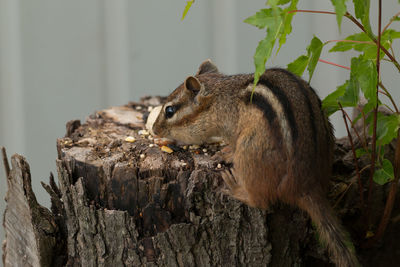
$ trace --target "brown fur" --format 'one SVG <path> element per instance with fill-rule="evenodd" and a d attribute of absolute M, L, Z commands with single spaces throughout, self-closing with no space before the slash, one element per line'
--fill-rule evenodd
<path fill-rule="evenodd" d="M 339 266 L 354 266 L 358 264 L 355 256 L 347 244 L 348 240 L 323 196 L 327 187 L 332 165 L 334 139 L 331 125 L 321 109 L 321 101 L 310 86 L 298 77 L 283 69 L 269 69 L 260 78 L 259 86 L 253 96 L 254 103 L 249 101 L 249 94 L 253 78 L 253 74 L 242 74 L 229 76 L 221 74 L 210 61 L 206 61 L 200 67 L 195 77 L 190 77 L 169 96 L 153 127 L 153 131 L 158 135 L 186 143 L 199 144 L 209 142 L 215 137 L 220 137 L 228 143 L 232 151 L 229 156 L 233 163 L 233 169 L 222 174 L 232 196 L 244 202 L 250 206 L 265 209 L 277 200 L 297 206 L 309 213 L 312 219 L 316 223 L 322 239 L 326 242 L 335 263 Z M 166 118 L 165 109 L 167 105 L 178 107 L 172 118 Z"/>

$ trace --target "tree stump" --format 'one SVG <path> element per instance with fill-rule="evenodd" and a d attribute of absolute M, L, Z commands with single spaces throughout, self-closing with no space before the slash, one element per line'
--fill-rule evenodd
<path fill-rule="evenodd" d="M 57 162 L 58 186 L 51 175 L 49 185 L 43 184 L 51 198 L 52 206 L 50 211 L 38 204 L 31 187 L 29 166 L 23 156 L 15 155 L 11 158 L 12 168 L 8 175 L 7 207 L 4 216 L 6 239 L 3 243 L 3 262 L 5 266 L 324 266 L 330 266 L 326 252 L 318 243 L 309 216 L 296 208 L 277 203 L 267 211 L 252 208 L 223 194 L 224 185 L 219 173 L 230 166 L 218 161 L 213 156 L 220 148 L 219 144 L 200 147 L 172 147 L 173 153 L 166 153 L 156 145 L 146 131 L 142 131 L 149 108 L 160 104 L 161 98 L 144 98 L 140 103 L 134 103 L 97 112 L 89 117 L 84 124 L 74 120 L 68 123 L 66 136 L 57 141 L 58 157 Z M 358 224 L 355 224 L 359 210 L 353 163 L 349 144 L 345 138 L 337 141 L 331 197 L 339 216 L 345 219 L 349 230 L 356 237 Z M 376 194 L 377 210 L 381 209 L 385 199 L 384 188 Z M 400 245 L 393 250 L 388 250 L 384 257 L 395 260 L 400 254 Z M 374 262 L 367 250 L 360 256 L 366 267 Z M 398 230 L 398 224 L 392 223 L 392 231 Z M 375 262 L 383 262 L 378 258 Z"/>

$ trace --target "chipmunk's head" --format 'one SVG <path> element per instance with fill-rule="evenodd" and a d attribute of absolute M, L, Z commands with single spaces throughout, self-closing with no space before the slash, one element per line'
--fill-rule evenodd
<path fill-rule="evenodd" d="M 209 60 L 205 60 L 200 66 L 198 71 L 195 76 L 190 76 L 186 78 L 184 82 L 169 95 L 158 116 L 152 128 L 153 132 L 158 136 L 172 139 L 181 143 L 190 144 L 199 144 L 214 141 L 213 136 L 215 132 L 215 122 L 213 122 L 212 106 L 214 105 L 213 90 L 206 81 L 211 79 L 204 77 L 210 74 L 218 74 L 218 68 Z"/>

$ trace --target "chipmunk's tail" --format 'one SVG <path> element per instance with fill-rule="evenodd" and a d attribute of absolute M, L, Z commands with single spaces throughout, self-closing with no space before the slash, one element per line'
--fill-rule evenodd
<path fill-rule="evenodd" d="M 319 238 L 322 243 L 326 245 L 333 261 L 338 267 L 347 267 L 360 266 L 355 253 L 354 247 L 346 231 L 343 229 L 335 215 L 327 200 L 318 197 L 314 197 L 310 194 L 299 199 L 298 206 L 307 212 L 316 226 L 319 234 Z"/>

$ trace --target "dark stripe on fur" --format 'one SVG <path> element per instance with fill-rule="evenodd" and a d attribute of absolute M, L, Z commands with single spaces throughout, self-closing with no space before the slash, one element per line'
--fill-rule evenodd
<path fill-rule="evenodd" d="M 303 82 L 301 81 L 299 77 L 289 71 L 284 69 L 276 68 L 277 69 L 272 69 L 270 70 L 279 71 L 285 73 L 291 80 L 297 84 L 306 102 L 307 108 L 309 112 L 310 116 L 309 115 L 310 120 L 310 124 L 312 132 L 312 136 L 314 144 L 314 148 L 317 149 L 318 145 L 316 123 L 315 119 L 315 115 L 310 99 L 309 91 L 310 92 L 316 96 L 316 94 L 314 90 L 310 87 L 309 86 L 310 90 L 309 90 L 305 87 Z"/>
<path fill-rule="evenodd" d="M 298 130 L 296 122 L 290 102 L 284 91 L 274 85 L 269 81 L 261 76 L 259 83 L 268 87 L 278 100 L 282 106 L 284 110 L 286 116 L 289 123 L 290 128 L 292 137 L 293 144 L 295 143 L 298 137 Z"/>
<path fill-rule="evenodd" d="M 258 109 L 262 111 L 264 116 L 267 120 L 270 126 L 273 124 L 277 116 L 276 112 L 275 111 L 272 107 L 272 106 L 265 97 L 258 93 L 254 93 L 252 99 L 252 104 L 256 106 Z M 245 97 L 246 104 L 250 103 L 251 93 L 252 92 L 248 92 Z"/>

